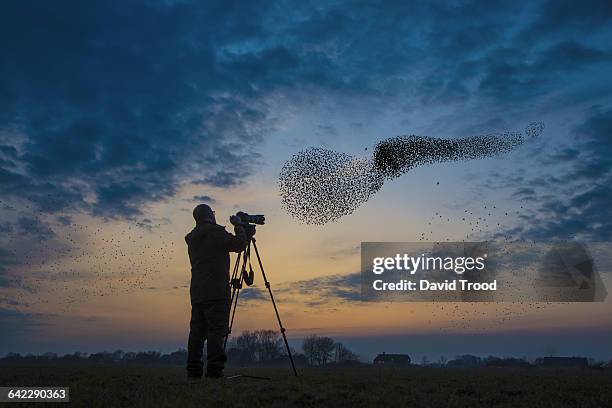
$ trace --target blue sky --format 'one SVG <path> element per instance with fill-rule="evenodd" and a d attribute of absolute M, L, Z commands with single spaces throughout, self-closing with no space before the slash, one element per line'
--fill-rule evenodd
<path fill-rule="evenodd" d="M 282 217 L 274 191 L 281 164 L 294 153 L 309 146 L 322 146 L 357 155 L 368 155 L 375 143 L 386 137 L 411 133 L 440 137 L 458 137 L 494 131 L 519 130 L 534 119 L 547 124 L 542 138 L 504 157 L 418 169 L 386 186 L 366 206 L 338 226 L 310 231 L 285 217 L 279 230 L 299 231 L 304 238 L 295 246 L 329 238 L 351 223 L 374 223 L 381 213 L 407 219 L 405 223 L 356 238 L 417 240 L 437 211 L 452 215 L 453 221 L 426 232 L 429 239 L 462 239 L 471 231 L 459 214 L 489 204 L 501 209 L 492 217 L 504 225 L 474 233 L 474 238 L 610 241 L 612 230 L 609 204 L 612 193 L 612 4 L 608 1 L 586 1 L 392 2 L 174 1 L 38 2 L 4 1 L 0 6 L 0 256 L 0 308 L 7 327 L 24 320 L 39 328 L 43 311 L 24 299 L 38 291 L 31 260 L 60 261 L 74 243 L 66 238 L 65 228 L 79 222 L 105 230 L 115 223 L 135 224 L 147 237 L 159 224 L 184 232 L 184 225 L 170 215 L 194 204 L 183 201 L 185 191 L 214 203 L 228 215 L 237 205 L 252 204 L 252 209 Z M 270 198 L 252 202 L 247 198 L 254 187 L 270 192 Z M 348 251 L 360 243 L 351 241 L 337 251 Z M 332 258 L 328 268 L 338 274 L 340 267 Z M 160 215 L 159 206 L 172 207 Z M 296 274 L 286 280 L 304 280 Z"/>

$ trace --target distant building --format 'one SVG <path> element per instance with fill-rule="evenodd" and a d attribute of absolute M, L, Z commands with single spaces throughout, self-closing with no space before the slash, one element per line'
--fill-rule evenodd
<path fill-rule="evenodd" d="M 388 354 L 384 352 L 382 354 L 378 354 L 374 361 L 374 365 L 397 366 L 405 366 L 410 365 L 411 360 L 408 354 Z"/>
<path fill-rule="evenodd" d="M 581 357 L 544 357 L 536 360 L 536 365 L 546 368 L 588 368 L 588 362 L 587 358 Z"/>

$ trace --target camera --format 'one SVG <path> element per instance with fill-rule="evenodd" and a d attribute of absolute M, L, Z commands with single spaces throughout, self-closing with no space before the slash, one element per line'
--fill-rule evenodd
<path fill-rule="evenodd" d="M 253 224 L 264 225 L 265 223 L 265 216 L 263 215 L 251 215 L 241 211 L 236 213 L 236 217 L 237 215 L 241 220 L 243 225 L 244 224 Z"/>
<path fill-rule="evenodd" d="M 247 235 L 250 239 L 255 235 L 256 229 L 256 225 L 254 224 L 263 225 L 265 222 L 265 215 L 250 215 L 245 212 L 240 211 L 235 214 L 240 219 L 241 225 L 245 230 Z"/>

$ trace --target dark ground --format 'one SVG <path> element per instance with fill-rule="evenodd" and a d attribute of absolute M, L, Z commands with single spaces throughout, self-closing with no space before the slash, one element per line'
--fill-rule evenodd
<path fill-rule="evenodd" d="M 383 370 L 372 367 L 359 367 L 347 369 L 303 369 L 300 378 L 294 378 L 289 369 L 281 368 L 237 369 L 227 370 L 227 375 L 238 373 L 272 377 L 274 380 L 259 380 L 244 378 L 188 382 L 183 368 L 158 366 L 144 367 L 114 365 L 104 366 L 13 366 L 1 365 L 0 370 L 0 386 L 70 386 L 71 406 L 96 407 L 270 407 L 396 407 L 400 406 L 421 407 L 612 407 L 612 372 L 592 370 L 563 370 L 495 368 L 467 369 L 428 369 L 416 368 Z M 37 404 L 21 403 L 15 406 L 23 407 Z M 46 402 L 45 407 L 54 406 Z"/>

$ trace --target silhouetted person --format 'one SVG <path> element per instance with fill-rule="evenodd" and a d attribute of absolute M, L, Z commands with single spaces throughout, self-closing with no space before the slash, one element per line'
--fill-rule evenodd
<path fill-rule="evenodd" d="M 231 216 L 230 221 L 234 226 L 236 236 L 227 232 L 224 227 L 216 224 L 214 212 L 207 204 L 200 204 L 192 211 L 197 225 L 185 238 L 187 242 L 192 274 L 190 292 L 192 309 L 188 345 L 188 361 L 187 365 L 188 377 L 201 378 L 203 374 L 203 363 L 202 359 L 204 343 L 207 339 L 207 377 L 222 377 L 222 371 L 227 358 L 224 351 L 224 339 L 228 331 L 230 304 L 229 266 L 230 262 L 229 252 L 239 252 L 245 249 L 248 239 L 239 217 Z"/>

